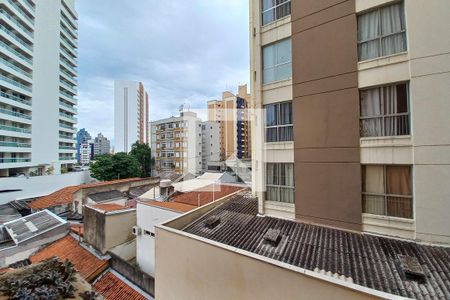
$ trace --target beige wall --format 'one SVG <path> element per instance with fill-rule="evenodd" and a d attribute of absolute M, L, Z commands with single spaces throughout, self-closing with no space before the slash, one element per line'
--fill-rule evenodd
<path fill-rule="evenodd" d="M 322 300 L 331 299 L 382 299 L 328 281 L 317 279 L 319 275 L 311 276 L 281 267 L 204 242 L 157 227 L 156 232 L 156 256 L 155 297 L 160 300 L 169 300 L 188 299 L 197 300 L 262 299 L 306 299 L 311 300 L 318 299 Z"/>
<path fill-rule="evenodd" d="M 109 250 L 110 249 L 116 246 L 134 239 L 132 232 L 132 227 L 136 225 L 136 210 L 132 210 L 125 213 L 110 214 L 106 215 L 105 222 L 105 249 Z"/>

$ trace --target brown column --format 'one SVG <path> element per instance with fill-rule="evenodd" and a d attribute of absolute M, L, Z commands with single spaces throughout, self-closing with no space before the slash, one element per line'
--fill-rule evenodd
<path fill-rule="evenodd" d="M 296 217 L 300 220 L 355 230 L 361 230 L 362 217 L 360 153 L 359 146 L 359 105 L 357 67 L 357 25 L 354 0 L 293 0 L 292 5 L 293 91 L 294 98 L 293 105 L 294 120 Z"/>

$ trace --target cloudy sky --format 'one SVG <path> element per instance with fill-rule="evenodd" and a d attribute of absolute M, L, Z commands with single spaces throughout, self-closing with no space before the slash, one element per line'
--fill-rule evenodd
<path fill-rule="evenodd" d="M 205 108 L 208 100 L 219 98 L 224 90 L 230 89 L 235 92 L 237 85 L 249 82 L 248 9 L 248 1 L 242 0 L 134 0 L 130 1 L 118 0 L 76 0 L 79 17 L 79 119 L 78 128 L 85 128 L 93 135 L 102 132 L 109 138 L 114 139 L 114 97 L 113 88 L 115 79 L 142 81 L 150 95 L 150 118 L 153 120 L 177 114 L 179 106 L 184 103 L 189 104 L 191 108 Z"/>

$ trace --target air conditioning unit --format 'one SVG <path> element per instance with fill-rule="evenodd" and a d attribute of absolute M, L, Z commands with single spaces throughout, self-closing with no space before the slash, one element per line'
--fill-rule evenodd
<path fill-rule="evenodd" d="M 137 226 L 133 226 L 132 229 L 132 233 L 135 237 L 136 236 L 142 235 L 142 230 L 141 228 Z"/>

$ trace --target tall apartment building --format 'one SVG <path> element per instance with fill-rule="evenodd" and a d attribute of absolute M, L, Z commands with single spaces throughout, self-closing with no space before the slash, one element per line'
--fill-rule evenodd
<path fill-rule="evenodd" d="M 134 81 L 125 81 L 117 80 L 114 85 L 115 91 L 115 152 L 129 152 L 135 142 L 145 143 L 149 143 L 148 128 L 147 129 L 149 118 L 149 97 L 142 83 Z"/>
<path fill-rule="evenodd" d="M 257 108 L 265 109 L 264 118 L 256 120 L 253 132 L 253 189 L 259 200 L 259 213 L 353 230 L 432 242 L 450 243 L 450 221 L 448 217 L 450 192 L 450 101 L 450 40 L 448 34 L 450 9 L 448 0 L 422 1 L 359 0 L 337 1 L 269 1 L 251 0 L 251 42 L 252 100 Z"/>
<path fill-rule="evenodd" d="M 101 133 L 100 133 L 94 138 L 93 145 L 94 143 L 93 149 L 94 147 L 93 152 L 94 156 L 108 154 L 110 153 L 110 141 Z"/>
<path fill-rule="evenodd" d="M 83 128 L 79 130 L 76 135 L 76 158 L 79 164 L 80 162 L 81 164 L 81 149 L 83 144 L 89 144 L 90 139 L 91 141 L 91 136 L 89 132 L 84 128 Z"/>
<path fill-rule="evenodd" d="M 228 91 L 224 92 L 221 100 L 216 100 L 208 101 L 208 121 L 219 123 L 220 135 L 221 160 L 224 161 L 235 154 L 238 159 L 251 158 L 251 127 L 249 123 L 249 109 L 250 95 L 247 91 L 247 85 L 239 85 L 237 96 Z"/>
<path fill-rule="evenodd" d="M 215 122 L 211 122 L 201 122 L 202 144 L 202 168 L 204 172 L 208 172 L 208 162 L 211 167 L 216 167 L 221 160 L 220 154 L 220 130 L 219 123 Z M 214 170 L 218 170 L 217 168 Z"/>
<path fill-rule="evenodd" d="M 152 134 L 155 133 L 155 143 L 152 147 L 152 152 L 155 152 L 155 167 L 157 172 L 173 172 L 181 174 L 190 173 L 196 175 L 200 174 L 202 170 L 202 128 L 201 119 L 197 117 L 196 113 L 188 111 L 182 111 L 178 117 L 172 117 L 152 122 Z"/>
<path fill-rule="evenodd" d="M 59 173 L 62 167 L 67 170 L 76 162 L 75 153 L 76 114 L 77 58 L 77 16 L 73 0 L 50 1 L 14 0 L 5 0 L 0 3 L 0 39 L 1 44 L 0 85 L 0 176 L 9 176 L 16 173 L 29 173 L 42 174 L 47 169 L 52 168 L 54 173 Z"/>

